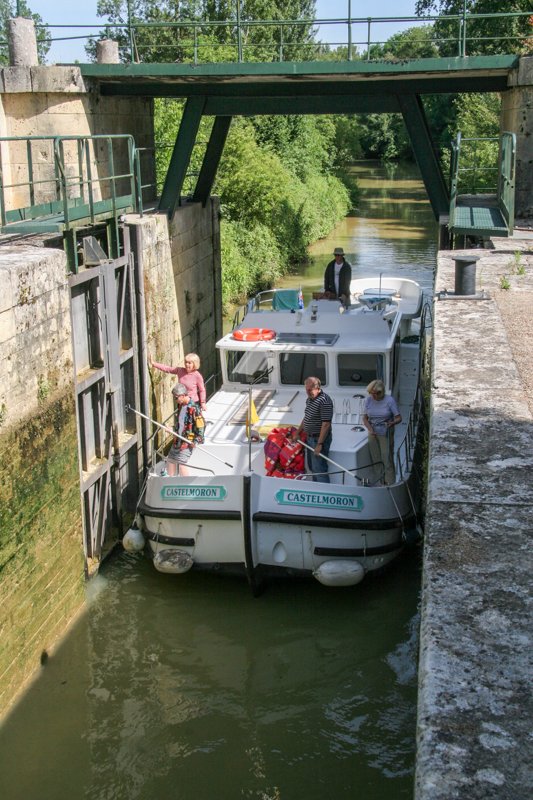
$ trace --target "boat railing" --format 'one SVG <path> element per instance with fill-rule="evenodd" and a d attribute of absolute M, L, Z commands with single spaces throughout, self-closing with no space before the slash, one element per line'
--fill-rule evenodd
<path fill-rule="evenodd" d="M 261 311 L 271 311 L 275 312 L 296 310 L 303 307 L 300 290 L 292 289 L 271 288 L 271 289 L 262 290 L 252 297 L 243 305 L 236 310 L 232 322 L 232 330 L 236 328 L 242 321 L 247 313 Z"/>
<path fill-rule="evenodd" d="M 420 320 L 420 329 L 419 333 L 420 339 L 419 362 L 418 368 L 419 378 L 413 404 L 408 421 L 404 438 L 396 450 L 395 456 L 396 472 L 402 481 L 410 472 L 413 464 L 421 422 L 425 420 L 425 390 L 424 379 L 430 367 L 430 348 L 428 344 L 431 340 L 429 332 L 433 324 L 431 303 L 426 302 L 423 307 Z"/>
<path fill-rule="evenodd" d="M 204 384 L 206 389 L 206 394 L 207 398 L 211 397 L 215 393 L 217 389 L 217 379 L 219 379 L 221 374 L 220 372 L 214 372 L 209 377 L 204 380 Z"/>
<path fill-rule="evenodd" d="M 385 463 L 381 461 L 372 462 L 366 465 L 350 469 L 337 470 L 324 472 L 312 472 L 304 473 L 296 478 L 298 480 L 305 480 L 309 481 L 327 474 L 330 478 L 338 475 L 342 476 L 341 484 L 344 486 L 347 474 L 351 475 L 362 486 L 369 486 L 380 485 L 383 483 L 385 474 Z M 356 473 L 366 470 L 370 470 L 374 472 L 377 468 L 381 471 L 375 480 L 360 476 Z"/>
<path fill-rule="evenodd" d="M 425 420 L 425 388 L 422 382 L 419 382 L 416 392 L 411 412 L 409 418 L 404 438 L 396 451 L 395 459 L 396 467 L 402 481 L 405 474 L 410 473 L 413 464 L 417 442 L 421 427 L 421 423 Z"/>

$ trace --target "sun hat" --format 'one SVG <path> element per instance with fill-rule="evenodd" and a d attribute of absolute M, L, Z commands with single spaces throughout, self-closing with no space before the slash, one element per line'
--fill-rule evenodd
<path fill-rule="evenodd" d="M 173 387 L 172 392 L 172 394 L 176 397 L 184 395 L 187 395 L 188 393 L 187 387 L 183 384 L 182 383 L 178 383 Z"/>
<path fill-rule="evenodd" d="M 333 253 L 335 255 L 344 255 L 344 251 L 342 247 L 335 247 Z"/>

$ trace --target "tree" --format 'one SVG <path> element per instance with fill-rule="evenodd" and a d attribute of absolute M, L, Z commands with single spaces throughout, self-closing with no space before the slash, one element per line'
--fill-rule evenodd
<path fill-rule="evenodd" d="M 0 63 L 5 65 L 9 63 L 9 51 L 7 42 L 8 38 L 8 21 L 17 16 L 17 4 L 16 0 L 0 0 L 0 23 L 1 27 L 0 42 Z M 51 40 L 50 31 L 46 28 L 40 27 L 36 29 L 37 47 L 39 62 L 44 63 L 47 54 L 50 48 Z M 35 25 L 43 26 L 43 21 L 39 14 L 33 13 L 27 4 L 25 0 L 18 3 L 20 16 L 33 19 Z"/>
<path fill-rule="evenodd" d="M 439 51 L 434 39 L 434 30 L 432 25 L 424 25 L 420 26 L 413 26 L 392 36 L 383 44 L 376 44 L 370 46 L 370 55 L 372 59 L 382 59 L 393 60 L 429 58 L 439 57 Z"/>
<path fill-rule="evenodd" d="M 130 0 L 131 19 L 132 23 L 150 23 L 160 27 L 137 27 L 134 33 L 135 59 L 149 62 L 192 61 L 205 62 L 236 61 L 238 57 L 238 40 L 236 26 L 238 5 L 241 30 L 242 57 L 246 61 L 278 60 L 281 52 L 283 60 L 290 60 L 298 54 L 302 58 L 313 46 L 313 27 L 308 21 L 315 15 L 315 0 Z M 98 0 L 97 11 L 99 16 L 107 17 L 108 23 L 123 26 L 104 32 L 118 40 L 121 57 L 126 61 L 130 60 L 130 44 L 128 32 L 128 0 Z M 274 25 L 260 25 L 261 20 L 290 20 L 300 23 L 281 27 Z M 90 54 L 94 53 L 94 44 L 87 46 Z M 181 23 L 180 27 L 170 27 L 170 23 Z M 201 23 L 218 23 L 216 26 Z"/>
<path fill-rule="evenodd" d="M 465 11 L 472 14 L 494 14 L 491 18 L 468 20 L 466 34 L 467 38 L 466 51 L 467 55 L 484 54 L 504 54 L 531 52 L 532 40 L 527 38 L 532 35 L 530 18 L 531 10 L 531 0 L 507 0 L 504 4 L 499 0 L 417 0 L 415 13 L 421 16 L 432 13 L 447 15 L 460 15 Z M 459 55 L 459 21 L 442 19 L 435 23 L 435 37 L 438 42 L 441 55 Z M 506 16 L 513 12 L 523 12 L 521 16 Z"/>

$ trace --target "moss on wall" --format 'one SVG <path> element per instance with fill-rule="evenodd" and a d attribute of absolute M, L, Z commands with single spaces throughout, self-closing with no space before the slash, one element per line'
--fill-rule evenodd
<path fill-rule="evenodd" d="M 39 664 L 42 654 L 49 649 L 84 602 L 84 565 L 75 409 L 72 394 L 70 390 L 59 397 L 47 399 L 33 416 L 0 434 L 0 677 L 0 714 L 7 709 L 16 693 Z"/>

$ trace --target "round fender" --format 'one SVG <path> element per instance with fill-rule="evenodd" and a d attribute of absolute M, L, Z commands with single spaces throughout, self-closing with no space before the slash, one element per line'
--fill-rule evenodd
<path fill-rule="evenodd" d="M 350 586 L 355 585 L 362 581 L 365 575 L 365 571 L 361 563 L 357 561 L 339 560 L 325 561 L 312 572 L 313 576 L 322 584 L 328 586 Z"/>
<path fill-rule="evenodd" d="M 240 341 L 269 341 L 275 339 L 276 333 L 272 329 L 254 328 L 240 328 L 233 331 L 232 335 L 235 340 Z"/>
<path fill-rule="evenodd" d="M 142 532 L 134 522 L 131 528 L 127 531 L 122 540 L 122 545 L 127 552 L 140 552 L 145 547 L 145 540 Z"/>

